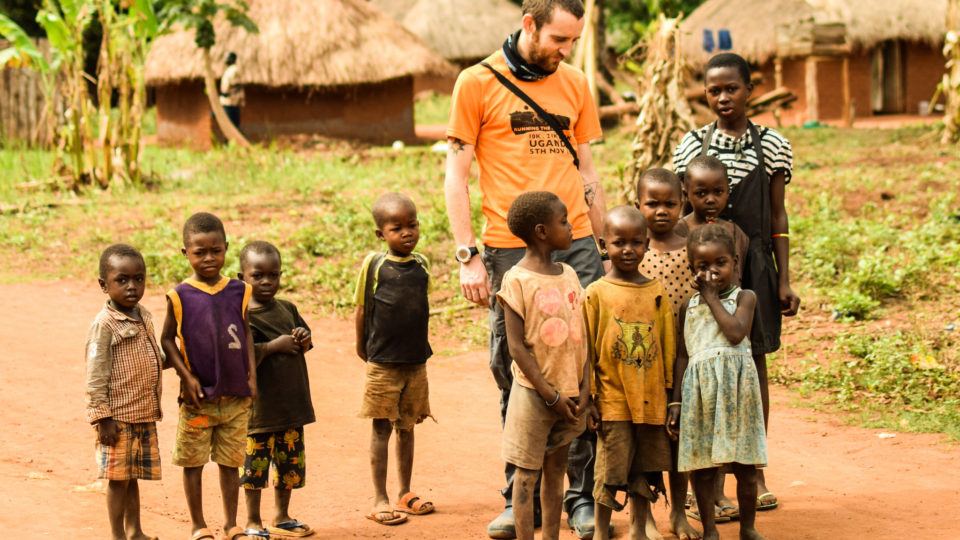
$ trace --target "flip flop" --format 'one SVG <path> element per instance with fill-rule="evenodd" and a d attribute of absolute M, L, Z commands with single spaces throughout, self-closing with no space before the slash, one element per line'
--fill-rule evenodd
<path fill-rule="evenodd" d="M 252 528 L 248 528 L 243 531 L 243 534 L 249 537 L 270 539 L 271 535 L 269 531 L 265 528 L 260 529 Z"/>
<path fill-rule="evenodd" d="M 229 530 L 225 532 L 225 536 L 226 540 L 235 540 L 239 537 L 249 540 L 250 535 L 247 531 L 243 529 L 238 526 L 234 526 Z M 211 534 L 209 538 L 214 538 Z M 255 531 L 257 529 L 251 529 Z"/>
<path fill-rule="evenodd" d="M 282 536 L 293 537 L 305 537 L 314 534 L 314 532 L 310 526 L 296 519 L 291 519 L 272 526 L 268 526 L 267 529 L 270 533 Z"/>
<path fill-rule="evenodd" d="M 689 509 L 685 511 L 687 516 L 698 521 L 701 521 L 701 517 L 698 511 L 699 510 Z M 715 514 L 714 521 L 716 523 L 724 523 L 729 522 L 732 520 L 729 516 L 719 515 Z"/>
<path fill-rule="evenodd" d="M 208 528 L 201 528 L 193 533 L 190 540 L 200 540 L 207 539 L 214 540 L 215 536 L 213 532 Z"/>
<path fill-rule="evenodd" d="M 395 507 L 396 512 L 413 515 L 425 515 L 433 512 L 435 508 L 432 502 L 423 499 L 413 492 L 408 492 L 398 501 Z"/>
<path fill-rule="evenodd" d="M 686 493 L 685 504 L 685 509 L 689 509 L 695 505 L 695 496 L 693 492 L 689 491 Z"/>
<path fill-rule="evenodd" d="M 722 517 L 727 517 L 731 520 L 739 520 L 739 511 L 736 506 L 728 505 L 719 505 L 715 514 L 715 519 Z"/>
<path fill-rule="evenodd" d="M 757 496 L 757 511 L 765 511 L 772 510 L 778 507 L 778 501 L 775 495 L 771 492 L 766 492 Z M 763 500 L 766 499 L 766 502 Z"/>
<path fill-rule="evenodd" d="M 399 525 L 406 522 L 408 518 L 406 515 L 396 513 L 396 511 L 386 510 L 385 511 L 373 512 L 365 516 L 369 519 L 382 525 L 392 526 Z M 381 519 L 380 516 L 385 514 L 390 514 L 394 517 L 387 519 Z"/>

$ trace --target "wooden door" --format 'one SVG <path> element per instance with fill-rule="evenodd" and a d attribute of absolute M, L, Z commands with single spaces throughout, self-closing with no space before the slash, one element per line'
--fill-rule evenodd
<path fill-rule="evenodd" d="M 903 43 L 898 40 L 889 40 L 881 43 L 873 50 L 872 65 L 872 74 L 871 105 L 874 113 L 905 113 L 905 87 L 904 50 Z"/>

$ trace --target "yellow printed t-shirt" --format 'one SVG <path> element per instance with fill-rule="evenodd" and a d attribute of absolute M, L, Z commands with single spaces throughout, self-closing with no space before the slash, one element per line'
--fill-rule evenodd
<path fill-rule="evenodd" d="M 532 353 L 545 379 L 565 397 L 577 397 L 586 359 L 586 346 L 584 338 L 583 301 L 584 294 L 576 273 L 571 266 L 563 264 L 563 273 L 559 275 L 540 274 L 516 265 L 506 272 L 497 299 L 507 305 L 524 320 L 524 344 Z M 535 388 L 514 363 L 512 369 L 515 380 L 521 385 L 528 388 Z"/>
<path fill-rule="evenodd" d="M 530 191 L 549 191 L 555 193 L 567 206 L 575 240 L 592 235 L 581 175 L 574 165 L 572 156 L 556 133 L 527 105 L 499 82 L 487 68 L 478 64 L 464 70 L 459 76 L 452 97 L 451 116 L 446 135 L 474 146 L 479 169 L 479 182 L 486 225 L 482 237 L 483 245 L 502 248 L 525 246 L 521 240 L 510 233 L 506 221 L 508 209 L 518 195 Z M 562 62 L 555 73 L 539 81 L 527 82 L 515 78 L 507 67 L 501 50 L 486 58 L 486 62 L 508 78 L 547 112 L 556 116 L 573 146 L 601 138 L 602 132 L 596 108 L 589 92 L 586 78 L 582 72 Z"/>
<path fill-rule="evenodd" d="M 584 308 L 587 327 L 588 355 L 594 369 L 594 389 L 598 397 L 597 403 L 602 419 L 606 421 L 629 421 L 636 423 L 664 425 L 666 413 L 666 391 L 673 386 L 673 368 L 676 351 L 676 337 L 672 307 L 659 280 L 652 280 L 642 285 L 612 280 L 605 277 L 587 287 Z"/>

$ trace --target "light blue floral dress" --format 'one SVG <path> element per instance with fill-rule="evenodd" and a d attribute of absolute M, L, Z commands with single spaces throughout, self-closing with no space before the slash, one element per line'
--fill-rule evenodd
<path fill-rule="evenodd" d="M 683 379 L 678 468 L 681 472 L 710 468 L 731 462 L 763 466 L 767 464 L 766 441 L 758 376 L 752 356 L 749 336 L 736 345 L 731 345 L 721 331 L 708 305 L 701 302 L 700 294 L 695 294 L 689 302 L 684 321 L 683 336 L 689 360 Z M 736 286 L 720 303 L 731 314 L 735 312 L 740 288 Z"/>

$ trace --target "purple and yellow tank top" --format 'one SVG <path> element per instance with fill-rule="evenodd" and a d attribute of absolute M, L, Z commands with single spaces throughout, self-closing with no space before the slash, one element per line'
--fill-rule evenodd
<path fill-rule="evenodd" d="M 249 396 L 248 375 L 248 351 L 245 321 L 245 315 L 252 292 L 251 286 L 241 281 L 223 276 L 219 282 L 211 286 L 197 280 L 187 279 L 167 293 L 175 314 L 180 349 L 187 366 L 200 382 L 206 400 L 211 400 L 224 396 Z"/>

